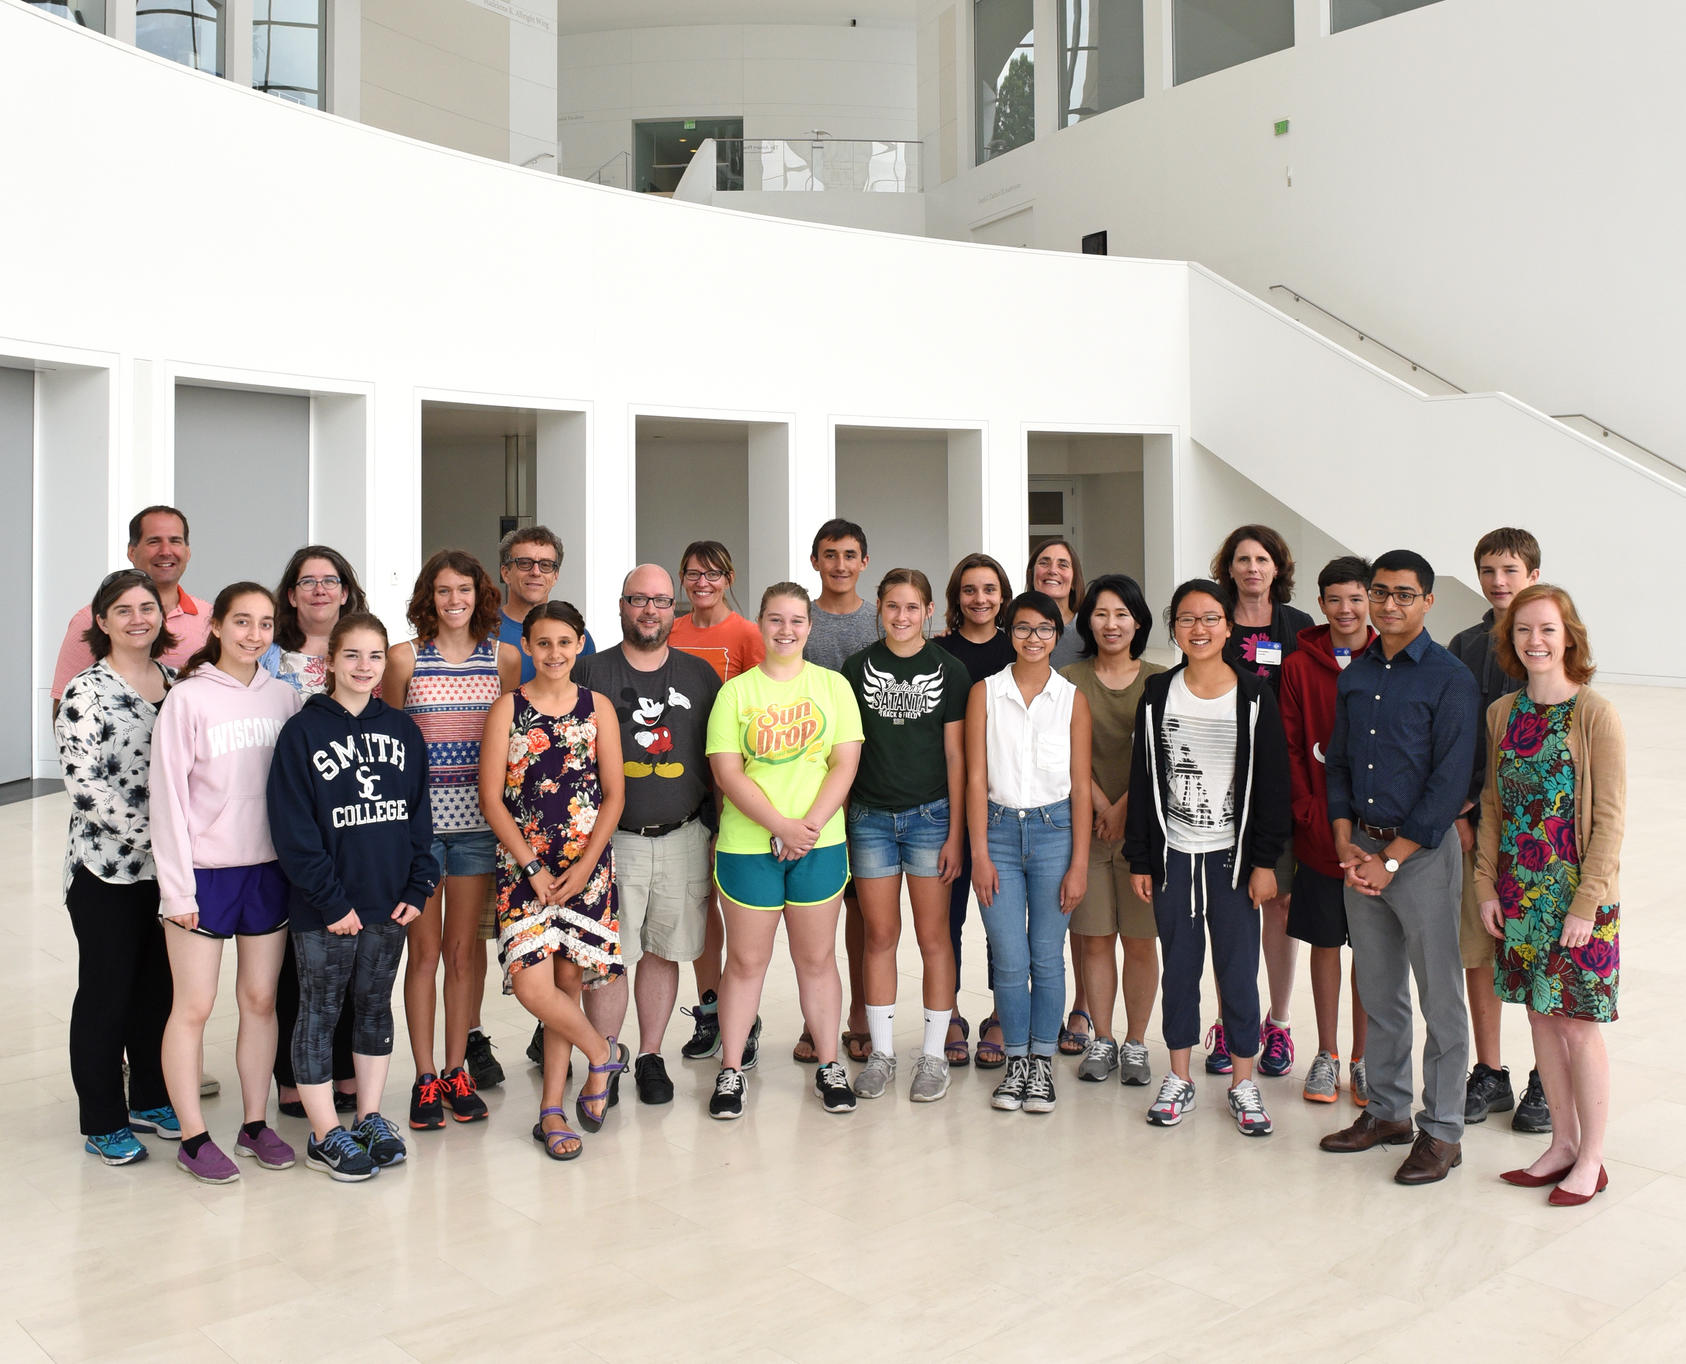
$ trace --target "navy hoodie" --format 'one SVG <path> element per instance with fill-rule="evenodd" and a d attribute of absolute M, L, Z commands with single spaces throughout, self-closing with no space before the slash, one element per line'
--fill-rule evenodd
<path fill-rule="evenodd" d="M 315 695 L 281 729 L 269 773 L 267 796 L 271 834 L 280 866 L 291 885 L 291 927 L 298 931 L 321 930 L 355 908 L 364 924 L 389 917 L 399 902 L 422 907 L 439 881 L 439 868 L 432 854 L 432 819 L 428 793 L 426 744 L 411 716 L 373 697 L 355 717 L 329 695 Z"/>

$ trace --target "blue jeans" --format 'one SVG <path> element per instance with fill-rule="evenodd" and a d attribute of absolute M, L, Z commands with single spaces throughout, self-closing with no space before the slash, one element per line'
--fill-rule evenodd
<path fill-rule="evenodd" d="M 992 983 L 1007 1055 L 1053 1055 L 1063 1018 L 1066 992 L 1063 946 L 1070 919 L 1060 910 L 1059 886 L 1070 865 L 1072 852 L 1071 815 L 1069 800 L 1021 811 L 989 803 L 986 845 L 1000 882 L 992 904 L 982 910 L 992 963 Z"/>

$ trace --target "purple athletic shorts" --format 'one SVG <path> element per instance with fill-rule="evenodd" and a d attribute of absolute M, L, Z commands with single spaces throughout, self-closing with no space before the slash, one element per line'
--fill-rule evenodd
<path fill-rule="evenodd" d="M 288 921 L 288 884 L 277 862 L 215 869 L 194 869 L 198 910 L 198 934 L 218 938 L 267 935 L 285 927 Z"/>

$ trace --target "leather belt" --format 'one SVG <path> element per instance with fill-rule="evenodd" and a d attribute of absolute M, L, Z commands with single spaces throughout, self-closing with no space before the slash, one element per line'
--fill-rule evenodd
<path fill-rule="evenodd" d="M 700 811 L 693 813 L 678 821 L 634 827 L 630 826 L 620 826 L 619 831 L 649 838 L 658 838 L 677 830 L 694 821 L 699 817 Z"/>
<path fill-rule="evenodd" d="M 1378 827 L 1362 821 L 1358 821 L 1358 826 L 1362 831 L 1385 844 L 1390 842 L 1399 836 L 1400 831 L 1397 826 L 1387 827 Z"/>

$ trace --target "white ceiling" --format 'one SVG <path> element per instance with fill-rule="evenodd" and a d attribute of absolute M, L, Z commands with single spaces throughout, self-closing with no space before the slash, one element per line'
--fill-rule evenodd
<path fill-rule="evenodd" d="M 536 439 L 537 414 L 535 410 L 431 401 L 422 403 L 423 441 L 460 441 L 502 438 L 507 435 L 519 435 L 529 440 Z"/>
<path fill-rule="evenodd" d="M 863 24 L 912 26 L 916 18 L 916 0 L 557 0 L 557 31 L 564 34 L 648 27 L 667 27 L 736 24 L 847 24 L 852 17 Z"/>

